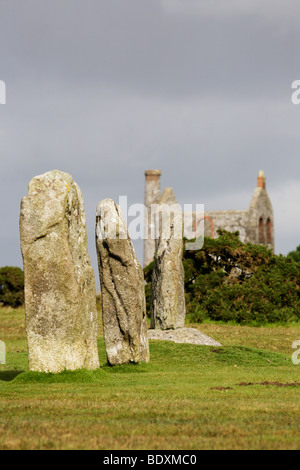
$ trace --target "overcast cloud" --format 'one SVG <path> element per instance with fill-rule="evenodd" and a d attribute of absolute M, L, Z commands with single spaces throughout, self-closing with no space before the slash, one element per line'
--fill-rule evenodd
<path fill-rule="evenodd" d="M 300 78 L 300 4 L 298 0 L 104 0 L 0 0 L 0 42 L 1 46 L 0 79 L 5 81 L 7 88 L 7 105 L 0 105 L 1 174 L 0 178 L 1 238 L 0 265 L 22 265 L 19 242 L 18 224 L 20 200 L 27 192 L 27 185 L 32 177 L 55 168 L 71 173 L 83 192 L 87 216 L 90 255 L 95 269 L 94 227 L 95 209 L 98 201 L 110 196 L 118 202 L 119 195 L 127 195 L 130 203 L 144 201 L 144 169 L 158 168 L 162 170 L 162 186 L 172 186 L 180 203 L 204 203 L 206 210 L 245 209 L 249 206 L 259 169 L 265 169 L 268 189 L 275 213 L 275 250 L 286 254 L 300 244 L 300 176 L 299 171 L 300 107 L 291 103 L 291 83 Z M 138 256 L 142 260 L 142 242 L 135 244 Z"/>

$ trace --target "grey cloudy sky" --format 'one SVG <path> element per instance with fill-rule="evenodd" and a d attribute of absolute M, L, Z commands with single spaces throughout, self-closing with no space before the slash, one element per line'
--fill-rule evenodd
<path fill-rule="evenodd" d="M 180 203 L 204 203 L 206 210 L 245 209 L 249 206 L 259 169 L 264 169 L 275 214 L 275 250 L 285 254 L 300 244 L 300 176 L 299 171 L 300 107 L 291 103 L 291 82 L 300 78 L 300 0 L 136 0 L 0 0 L 0 79 L 5 81 L 7 88 L 7 105 L 0 105 L 0 135 L 1 157 L 0 194 L 1 221 L 0 244 L 0 265 L 22 265 L 19 242 L 18 225 L 20 200 L 27 192 L 27 185 L 33 176 L 56 168 L 71 173 L 83 192 L 87 217 L 90 253 L 95 269 L 94 224 L 96 204 L 108 196 L 118 201 L 119 195 L 128 195 L 129 203 L 143 202 L 145 169 L 158 168 L 162 170 L 162 186 L 172 186 Z M 142 257 L 142 242 L 135 244 L 140 261 Z"/>

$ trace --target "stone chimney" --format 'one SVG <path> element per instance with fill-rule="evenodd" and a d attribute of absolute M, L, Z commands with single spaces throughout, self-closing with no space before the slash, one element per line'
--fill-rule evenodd
<path fill-rule="evenodd" d="M 150 206 L 153 204 L 158 204 L 160 200 L 161 196 L 160 182 L 161 170 L 145 170 L 145 197 L 144 201 L 146 210 L 145 211 L 145 228 L 144 251 L 144 266 L 146 266 L 153 260 L 155 249 L 155 240 L 151 238 L 151 219 Z"/>
<path fill-rule="evenodd" d="M 261 170 L 260 169 L 259 174 L 257 178 L 257 187 L 259 188 L 266 189 L 266 179 L 264 173 L 264 172 L 265 171 Z"/>

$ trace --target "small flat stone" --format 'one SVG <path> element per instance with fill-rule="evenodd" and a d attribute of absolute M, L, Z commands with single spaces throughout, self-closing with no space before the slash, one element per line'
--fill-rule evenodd
<path fill-rule="evenodd" d="M 208 336 L 202 333 L 198 330 L 194 328 L 183 327 L 171 330 L 148 329 L 148 340 L 154 340 L 171 341 L 175 343 L 183 343 L 199 345 L 216 346 L 223 346 L 219 343 Z"/>

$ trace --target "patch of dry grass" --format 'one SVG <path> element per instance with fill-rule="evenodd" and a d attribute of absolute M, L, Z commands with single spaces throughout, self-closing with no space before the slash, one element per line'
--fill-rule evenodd
<path fill-rule="evenodd" d="M 228 346 L 238 345 L 258 348 L 285 354 L 290 357 L 293 351 L 291 348 L 292 344 L 295 340 L 300 340 L 300 323 L 284 326 L 274 326 L 256 327 L 211 323 L 205 323 L 201 324 L 190 324 L 187 326 L 197 328 L 202 332 L 212 337 L 223 345 Z"/>

